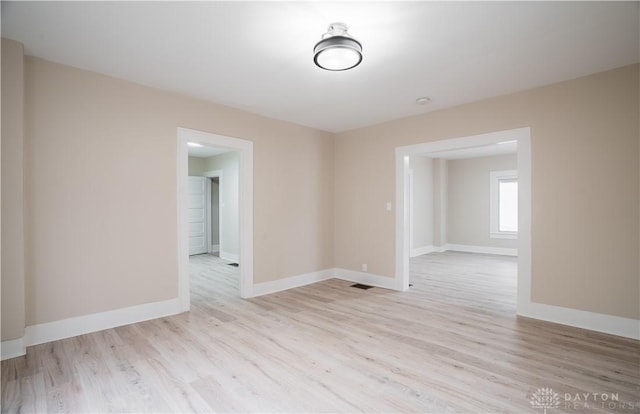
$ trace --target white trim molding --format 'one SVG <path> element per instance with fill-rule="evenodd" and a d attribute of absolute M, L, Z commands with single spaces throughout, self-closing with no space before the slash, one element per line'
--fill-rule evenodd
<path fill-rule="evenodd" d="M 503 248 L 499 247 L 479 246 L 469 245 L 451 244 L 447 244 L 444 246 L 444 250 L 449 251 L 465 252 L 470 253 L 488 254 L 495 255 L 514 256 L 518 256 L 518 248 Z"/>
<path fill-rule="evenodd" d="M 394 290 L 402 290 L 394 278 L 374 274 L 366 272 L 356 271 L 339 268 L 334 268 L 334 278 L 356 283 Z"/>
<path fill-rule="evenodd" d="M 24 337 L 12 340 L 1 341 L 0 346 L 1 350 L 0 351 L 0 360 L 4 360 L 22 356 L 26 354 L 26 349 Z"/>
<path fill-rule="evenodd" d="M 490 231 L 489 236 L 492 239 L 501 239 L 516 240 L 518 239 L 517 232 L 499 232 L 495 233 Z"/>
<path fill-rule="evenodd" d="M 220 245 L 218 244 L 214 244 L 216 245 L 210 245 L 210 251 L 211 253 L 215 253 L 220 251 Z"/>
<path fill-rule="evenodd" d="M 629 338 L 637 340 L 640 340 L 640 320 L 596 313 L 533 302 L 531 302 L 525 306 L 518 306 L 518 315 L 521 316 L 585 329 Z"/>
<path fill-rule="evenodd" d="M 76 317 L 51 322 L 28 326 L 25 333 L 25 345 L 30 346 L 90 333 L 148 320 L 160 318 L 181 313 L 181 304 L 179 298 L 139 305 Z"/>
<path fill-rule="evenodd" d="M 638 320 L 619 317 L 531 302 L 532 249 L 531 238 L 531 174 L 532 170 L 531 153 L 531 130 L 527 127 L 517 129 L 466 137 L 450 139 L 406 146 L 396 148 L 396 268 L 395 279 L 401 290 L 406 290 L 409 282 L 409 267 L 410 245 L 408 223 L 408 164 L 409 157 L 413 155 L 426 155 L 435 152 L 488 145 L 510 140 L 517 140 L 518 202 L 518 248 L 517 315 L 612 334 L 640 340 L 640 324 Z M 461 249 L 470 250 L 469 246 L 453 245 L 444 245 L 445 249 Z"/>
<path fill-rule="evenodd" d="M 95 332 L 139 322 L 173 315 L 181 313 L 181 302 L 179 298 L 139 305 L 102 312 L 70 318 L 62 320 L 39 324 L 26 327 L 24 337 L 15 340 L 3 341 L 1 345 L 1 360 L 22 356 L 26 354 L 26 347 Z"/>
<path fill-rule="evenodd" d="M 239 255 L 231 253 L 219 251 L 219 257 L 224 260 L 237 263 L 241 260 L 239 260 Z"/>
<path fill-rule="evenodd" d="M 529 127 L 520 128 L 464 137 L 440 140 L 412 145 L 396 147 L 395 151 L 396 163 L 396 242 L 395 283 L 403 290 L 407 290 L 409 282 L 410 233 L 409 218 L 409 157 L 419 155 L 428 156 L 432 153 L 491 145 L 506 141 L 517 141 L 518 182 L 519 192 L 518 223 L 519 229 L 518 246 L 518 309 L 524 301 L 530 302 L 531 260 L 531 131 Z"/>
<path fill-rule="evenodd" d="M 187 213 L 188 199 L 187 189 L 188 163 L 188 142 L 196 142 L 206 146 L 223 148 L 239 152 L 239 249 L 238 256 L 243 258 L 240 268 L 240 278 L 239 295 L 243 298 L 248 298 L 253 296 L 253 196 L 253 142 L 247 140 L 179 127 L 177 131 L 177 189 L 178 231 L 178 276 L 179 296 L 181 303 L 182 311 L 188 311 L 190 307 L 190 286 L 188 260 L 188 217 Z"/>
<path fill-rule="evenodd" d="M 399 290 L 393 278 L 378 275 L 370 273 L 350 270 L 339 268 L 333 268 L 289 277 L 272 281 L 259 283 L 255 284 L 253 289 L 254 297 L 275 293 L 331 279 L 336 279 L 394 290 Z"/>
<path fill-rule="evenodd" d="M 275 293 L 327 280 L 332 279 L 334 274 L 334 269 L 327 269 L 320 271 L 314 272 L 288 277 L 272 281 L 258 283 L 254 285 L 253 291 L 254 297 Z"/>
<path fill-rule="evenodd" d="M 472 253 L 486 254 L 512 256 L 518 256 L 518 248 L 508 248 L 485 246 L 470 245 L 450 244 L 444 244 L 446 245 L 440 246 L 429 245 L 417 248 L 411 249 L 410 256 L 411 258 L 431 253 L 438 252 L 452 251 Z"/>
<path fill-rule="evenodd" d="M 429 246 L 424 246 L 416 248 L 411 249 L 410 257 L 412 258 L 415 257 L 435 252 L 442 251 L 440 248 L 432 245 L 427 245 Z"/>
<path fill-rule="evenodd" d="M 1 359 L 3 360 L 26 355 L 26 347 L 148 320 L 165 317 L 181 313 L 182 307 L 180 297 L 170 300 L 140 305 L 35 325 L 27 327 L 23 338 L 1 342 Z M 640 321 L 638 320 L 530 302 L 518 308 L 518 316 L 532 318 L 619 336 L 640 340 Z M 394 278 L 369 273 L 338 268 L 317 271 L 267 282 L 255 284 L 253 290 L 254 297 L 275 293 L 335 278 L 342 280 L 393 290 L 402 290 Z"/>

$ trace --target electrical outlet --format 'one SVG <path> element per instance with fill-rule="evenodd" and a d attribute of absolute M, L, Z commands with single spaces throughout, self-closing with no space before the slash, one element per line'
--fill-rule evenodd
<path fill-rule="evenodd" d="M 367 264 L 362 264 L 362 270 L 363 272 L 367 272 Z"/>

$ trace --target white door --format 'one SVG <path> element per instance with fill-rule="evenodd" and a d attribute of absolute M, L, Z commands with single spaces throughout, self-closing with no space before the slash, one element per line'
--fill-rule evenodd
<path fill-rule="evenodd" d="M 207 227 L 206 210 L 206 188 L 207 178 L 191 176 L 188 179 L 188 189 L 189 203 L 188 207 L 189 213 L 189 255 L 207 253 L 207 236 L 206 231 Z"/>

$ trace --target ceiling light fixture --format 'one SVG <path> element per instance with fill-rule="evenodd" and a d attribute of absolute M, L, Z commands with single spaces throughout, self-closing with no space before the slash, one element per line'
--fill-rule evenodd
<path fill-rule="evenodd" d="M 427 104 L 432 100 L 428 97 L 420 97 L 416 99 L 416 103 L 420 105 L 425 105 Z"/>
<path fill-rule="evenodd" d="M 356 40 L 348 34 L 346 24 L 342 23 L 331 23 L 326 33 L 322 35 L 322 39 L 314 46 L 314 61 L 317 66 L 323 69 L 331 71 L 342 71 L 350 69 L 360 64 L 362 60 L 362 45 Z"/>
<path fill-rule="evenodd" d="M 186 144 L 190 147 L 203 147 L 203 145 L 195 142 L 189 142 Z"/>

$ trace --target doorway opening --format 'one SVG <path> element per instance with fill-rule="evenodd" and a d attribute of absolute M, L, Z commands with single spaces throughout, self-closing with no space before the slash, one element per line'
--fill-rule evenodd
<path fill-rule="evenodd" d="M 517 146 L 518 198 L 518 242 L 517 249 L 518 253 L 517 266 L 517 314 L 526 313 L 531 305 L 530 295 L 531 267 L 531 159 L 530 128 L 520 128 L 511 130 L 400 147 L 396 148 L 396 262 L 395 283 L 398 290 L 407 290 L 409 286 L 409 260 L 411 253 L 411 239 L 412 233 L 410 216 L 411 212 L 411 180 L 410 157 L 435 155 L 450 151 L 469 150 L 489 147 L 498 144 L 515 141 Z"/>
<path fill-rule="evenodd" d="M 223 158 L 236 159 L 236 173 L 237 186 L 227 185 L 228 190 L 236 189 L 236 197 L 230 196 L 224 203 L 230 203 L 221 210 L 237 214 L 237 228 L 227 225 L 228 237 L 222 236 L 218 245 L 219 253 L 239 264 L 239 295 L 243 298 L 253 297 L 253 142 L 184 128 L 177 128 L 178 142 L 177 178 L 178 188 L 178 252 L 179 294 L 182 310 L 187 312 L 190 308 L 189 254 L 196 251 L 191 249 L 193 244 L 205 253 L 213 251 L 215 245 L 211 242 L 213 238 L 212 220 L 206 225 L 200 223 L 202 239 L 190 238 L 190 230 L 195 226 L 191 226 L 190 217 L 194 212 L 190 211 L 189 144 L 219 150 Z M 227 176 L 224 168 L 200 170 L 202 194 L 198 195 L 204 204 L 198 215 L 211 215 L 211 188 L 214 178 L 218 177 L 224 188 L 224 183 L 232 179 L 231 175 Z M 221 218 L 222 231 L 225 231 L 225 218 Z M 225 198 L 222 188 L 221 198 Z"/>

